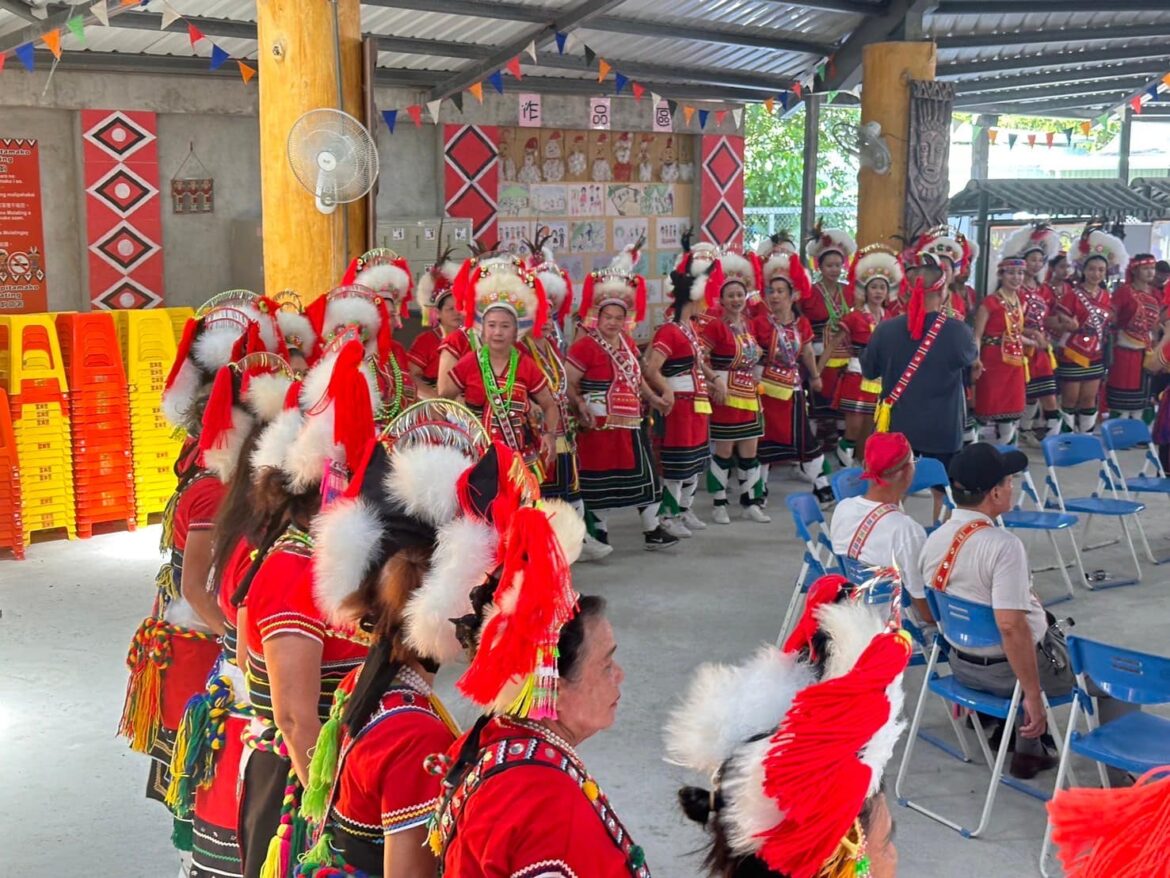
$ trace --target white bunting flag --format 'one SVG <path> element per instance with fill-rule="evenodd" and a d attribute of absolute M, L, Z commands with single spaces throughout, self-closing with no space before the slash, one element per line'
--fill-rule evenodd
<path fill-rule="evenodd" d="M 534 40 L 529 42 L 529 43 L 525 50 L 526 54 L 528 54 L 534 64 L 537 62 L 536 45 Z"/>
<path fill-rule="evenodd" d="M 741 127 L 743 115 L 743 108 L 737 108 L 732 110 L 732 115 L 735 128 L 738 129 Z"/>
<path fill-rule="evenodd" d="M 165 30 L 181 17 L 179 12 L 174 9 L 169 3 L 164 2 L 161 17 L 160 29 Z"/>
<path fill-rule="evenodd" d="M 442 101 L 442 99 L 438 99 L 426 103 L 428 111 L 431 116 L 434 123 L 438 125 L 440 112 Z"/>
<path fill-rule="evenodd" d="M 99 22 L 104 26 L 109 27 L 109 17 L 107 0 L 99 0 L 90 6 L 90 11 Z"/>
<path fill-rule="evenodd" d="M 651 98 L 651 106 L 656 108 L 661 101 L 661 96 L 651 90 L 650 94 Z"/>

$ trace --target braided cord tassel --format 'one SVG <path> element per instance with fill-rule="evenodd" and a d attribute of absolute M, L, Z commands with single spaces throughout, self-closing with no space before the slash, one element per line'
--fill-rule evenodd
<path fill-rule="evenodd" d="M 126 661 L 130 673 L 118 734 L 130 740 L 130 749 L 147 754 L 155 743 L 161 722 L 162 673 L 170 665 L 172 658 L 171 629 L 161 618 L 149 617 L 142 622 L 132 638 Z"/>
<path fill-rule="evenodd" d="M 334 692 L 329 718 L 323 725 L 311 756 L 308 784 L 303 794 L 300 813 L 303 818 L 318 823 L 323 823 L 328 811 L 331 795 L 339 764 L 342 713 L 350 694 L 339 687 Z"/>

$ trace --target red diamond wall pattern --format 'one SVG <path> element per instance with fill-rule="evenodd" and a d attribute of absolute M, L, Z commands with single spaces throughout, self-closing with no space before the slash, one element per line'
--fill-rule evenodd
<path fill-rule="evenodd" d="M 743 175 L 744 139 L 740 137 L 717 135 L 704 135 L 701 139 L 701 168 L 700 211 L 703 238 L 721 246 L 742 247 L 743 237 L 744 182 Z"/>
<path fill-rule="evenodd" d="M 444 125 L 444 186 L 446 215 L 453 217 L 467 218 L 472 221 L 473 237 L 482 242 L 495 243 L 497 239 L 496 222 L 499 155 L 498 150 L 498 128 L 494 126 L 454 125 Z"/>

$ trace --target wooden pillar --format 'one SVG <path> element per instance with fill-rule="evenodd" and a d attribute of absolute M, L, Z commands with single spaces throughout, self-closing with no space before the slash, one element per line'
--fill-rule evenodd
<path fill-rule="evenodd" d="M 905 236 L 908 231 L 902 228 L 906 194 L 907 151 L 910 100 L 908 80 L 933 80 L 935 75 L 937 48 L 932 42 L 889 42 L 866 45 L 863 50 L 862 122 L 878 121 L 891 155 L 891 168 L 887 174 L 879 175 L 869 168 L 859 170 L 858 245 L 863 246 L 880 242 L 900 250 L 903 245 L 895 236 Z"/>
<path fill-rule="evenodd" d="M 349 260 L 365 250 L 366 226 L 364 201 L 340 206 L 330 215 L 316 210 L 314 196 L 297 181 L 287 159 L 287 139 L 294 122 L 306 111 L 322 108 L 342 109 L 368 124 L 364 117 L 361 92 L 360 0 L 257 0 L 260 107 L 260 136 L 265 290 L 270 296 L 283 289 L 298 290 L 306 304 L 338 283 Z M 340 43 L 340 60 L 333 48 Z"/>
<path fill-rule="evenodd" d="M 801 197 L 800 234 L 800 246 L 802 254 L 804 243 L 809 239 L 816 221 L 816 191 L 817 169 L 819 158 L 819 143 L 821 96 L 817 94 L 809 94 L 805 100 L 804 143 L 804 156 Z"/>

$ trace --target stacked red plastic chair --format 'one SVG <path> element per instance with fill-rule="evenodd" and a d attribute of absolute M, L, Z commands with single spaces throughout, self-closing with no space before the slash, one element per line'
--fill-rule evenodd
<path fill-rule="evenodd" d="M 171 426 L 162 412 L 161 397 L 166 378 L 176 354 L 176 346 L 171 316 L 162 309 L 113 311 L 127 379 L 131 430 L 131 445 L 134 469 L 134 487 L 137 522 L 139 526 L 147 526 L 151 514 L 162 513 L 175 489 L 174 463 L 182 446 L 182 435 Z"/>
<path fill-rule="evenodd" d="M 22 523 L 19 462 L 6 391 L 0 387 L 0 550 L 9 550 L 19 559 L 24 557 L 24 547 Z"/>
<path fill-rule="evenodd" d="M 131 430 L 126 376 L 119 347 L 114 319 L 109 312 L 96 311 L 87 313 L 61 313 L 56 316 L 58 337 L 70 387 L 69 397 L 73 450 L 73 478 L 77 534 L 83 538 L 91 537 L 95 523 L 124 522 L 131 531 L 136 527 L 133 459 L 131 453 Z"/>
<path fill-rule="evenodd" d="M 74 497 L 67 379 L 52 317 L 47 314 L 0 315 L 0 385 L 7 391 L 8 405 L 20 469 L 22 546 L 28 546 L 33 532 L 64 529 L 70 538 L 75 537 Z"/>

